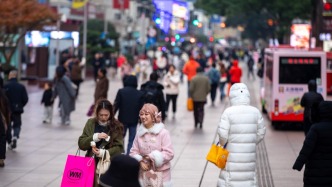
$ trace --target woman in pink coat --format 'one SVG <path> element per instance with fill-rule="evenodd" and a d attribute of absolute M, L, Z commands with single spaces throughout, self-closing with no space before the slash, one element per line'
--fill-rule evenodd
<path fill-rule="evenodd" d="M 140 111 L 140 117 L 142 125 L 138 129 L 133 145 L 130 151 L 130 155 L 140 162 L 140 181 L 143 187 L 145 187 L 143 179 L 147 171 L 154 170 L 151 172 L 160 172 L 162 175 L 162 184 L 159 186 L 168 187 L 172 187 L 171 178 L 171 165 L 170 161 L 174 158 L 173 148 L 170 136 L 169 131 L 165 129 L 164 125 L 161 121 L 161 114 L 156 106 L 152 104 L 145 104 Z"/>

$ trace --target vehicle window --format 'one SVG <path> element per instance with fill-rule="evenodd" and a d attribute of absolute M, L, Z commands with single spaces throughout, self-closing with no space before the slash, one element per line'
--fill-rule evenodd
<path fill-rule="evenodd" d="M 280 57 L 279 62 L 279 83 L 282 84 L 306 84 L 312 79 L 316 80 L 321 78 L 321 62 L 320 58 L 315 58 L 309 57 L 311 58 L 293 57 Z"/>

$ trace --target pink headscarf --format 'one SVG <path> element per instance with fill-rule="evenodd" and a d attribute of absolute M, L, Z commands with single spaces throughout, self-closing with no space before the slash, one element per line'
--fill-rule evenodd
<path fill-rule="evenodd" d="M 155 105 L 147 103 L 148 104 L 144 104 L 140 111 L 140 113 L 148 113 L 150 114 L 152 118 L 155 123 L 160 123 L 161 121 L 161 112 L 158 112 L 158 108 Z"/>

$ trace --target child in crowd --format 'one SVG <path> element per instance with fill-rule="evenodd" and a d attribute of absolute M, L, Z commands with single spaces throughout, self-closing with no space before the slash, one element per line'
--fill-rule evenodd
<path fill-rule="evenodd" d="M 43 96 L 41 102 L 44 106 L 44 116 L 43 123 L 50 123 L 52 122 L 53 108 L 53 97 L 52 84 L 50 82 L 46 82 L 44 85 L 44 91 Z"/>

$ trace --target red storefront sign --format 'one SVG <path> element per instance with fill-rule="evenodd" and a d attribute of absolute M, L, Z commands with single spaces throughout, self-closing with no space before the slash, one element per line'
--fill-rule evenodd
<path fill-rule="evenodd" d="M 129 0 L 113 0 L 113 8 L 116 9 L 129 9 Z"/>

